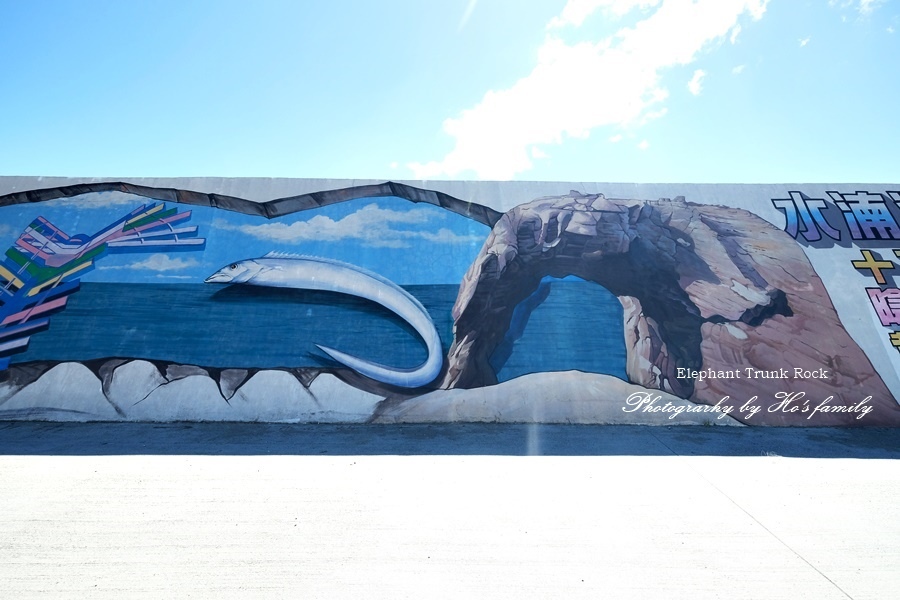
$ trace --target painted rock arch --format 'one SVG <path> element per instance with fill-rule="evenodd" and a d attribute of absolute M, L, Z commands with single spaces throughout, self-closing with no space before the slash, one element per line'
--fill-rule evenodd
<path fill-rule="evenodd" d="M 533 292 L 544 276 L 561 277 L 572 275 L 601 284 L 618 297 L 623 306 L 629 381 L 700 403 L 715 404 L 728 395 L 731 403 L 759 406 L 753 424 L 803 425 L 807 414 L 782 410 L 788 397 L 798 406 L 803 398 L 850 408 L 867 397 L 874 408 L 866 424 L 900 424 L 900 409 L 863 352 L 843 328 L 825 288 L 798 244 L 782 231 L 747 211 L 719 206 L 691 204 L 680 198 L 651 201 L 606 199 L 603 195 L 584 195 L 573 191 L 567 196 L 541 198 L 513 208 L 498 221 L 464 279 L 453 312 L 455 328 L 442 388 L 474 388 L 498 382 L 488 360 L 505 335 L 515 306 Z M 817 415 L 817 425 L 857 425 L 856 415 L 845 411 Z M 696 378 L 691 371 L 719 371 L 739 375 L 733 378 Z M 795 369 L 822 374 L 822 378 L 793 378 Z M 610 335 L 606 332 L 584 331 L 584 335 Z"/>

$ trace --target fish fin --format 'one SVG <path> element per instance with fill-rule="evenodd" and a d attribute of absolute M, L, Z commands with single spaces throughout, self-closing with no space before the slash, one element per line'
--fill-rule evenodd
<path fill-rule="evenodd" d="M 305 259 L 312 259 L 319 258 L 311 255 L 304 255 L 295 253 L 291 253 L 279 251 L 270 251 L 261 258 L 282 258 Z"/>

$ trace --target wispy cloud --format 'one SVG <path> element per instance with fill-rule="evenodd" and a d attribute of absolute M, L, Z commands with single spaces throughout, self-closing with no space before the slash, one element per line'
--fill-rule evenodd
<path fill-rule="evenodd" d="M 837 7 L 841 9 L 847 9 L 849 8 L 857 11 L 861 17 L 865 17 L 869 15 L 881 6 L 886 3 L 886 0 L 829 0 L 828 4 L 832 7 Z M 843 22 L 847 20 L 842 17 Z"/>
<path fill-rule="evenodd" d="M 807 38 L 802 38 L 798 40 L 799 44 L 800 47 L 804 47 L 810 42 L 811 38 L 810 36 L 805 37 Z"/>
<path fill-rule="evenodd" d="M 689 90 L 692 95 L 697 96 L 702 92 L 702 81 L 706 74 L 704 70 L 698 69 L 694 71 L 693 76 L 687 85 Z"/>
<path fill-rule="evenodd" d="M 145 270 L 161 272 L 177 271 L 196 266 L 200 263 L 194 259 L 172 258 L 168 255 L 159 253 L 154 254 L 143 260 L 126 265 L 112 266 L 99 265 L 98 270 Z"/>
<path fill-rule="evenodd" d="M 611 15 L 619 17 L 623 16 L 636 8 L 648 8 L 658 5 L 661 0 L 569 0 L 560 15 L 553 18 L 547 25 L 547 29 L 561 28 L 569 26 L 580 27 L 587 17 L 599 10 Z"/>
<path fill-rule="evenodd" d="M 80 209 L 96 209 L 120 206 L 128 206 L 136 208 L 142 205 L 154 202 L 154 200 L 127 193 L 116 191 L 109 191 L 107 192 L 93 192 L 72 197 L 55 199 L 48 202 L 55 206 L 76 206 Z"/>
<path fill-rule="evenodd" d="M 649 141 L 645 139 L 640 142 L 637 146 L 640 150 L 647 150 L 650 146 L 650 145 Z"/>
<path fill-rule="evenodd" d="M 741 74 L 744 70 L 745 70 L 746 66 L 742 64 L 734 67 L 731 69 L 732 74 L 737 75 Z"/>
<path fill-rule="evenodd" d="M 861 15 L 866 16 L 870 14 L 880 6 L 885 3 L 885 0 L 860 0 L 858 10 Z"/>
<path fill-rule="evenodd" d="M 486 238 L 482 235 L 460 235 L 446 228 L 441 228 L 435 232 L 423 231 L 408 232 L 414 237 L 435 243 L 446 244 L 482 244 Z"/>
<path fill-rule="evenodd" d="M 609 137 L 609 141 L 613 143 L 617 143 L 621 141 L 623 139 L 623 135 L 621 134 L 616 134 L 614 135 Z"/>
<path fill-rule="evenodd" d="M 408 163 L 416 178 L 429 178 L 472 171 L 480 178 L 508 179 L 533 167 L 532 147 L 561 143 L 566 137 L 586 138 L 597 128 L 611 126 L 635 128 L 665 114 L 668 91 L 661 81 L 663 72 L 669 68 L 692 63 L 710 44 L 731 34 L 742 17 L 762 18 L 769 0 L 700 0 L 693 2 L 670 0 L 570 0 L 560 14 L 548 23 L 548 33 L 538 52 L 538 61 L 531 73 L 506 89 L 488 91 L 479 103 L 443 123 L 443 130 L 456 141 L 453 149 L 440 160 Z M 570 43 L 563 39 L 560 29 L 579 26 L 592 12 L 602 9 L 622 15 L 637 7 L 646 9 L 632 27 L 624 27 L 608 38 Z"/>
<path fill-rule="evenodd" d="M 355 212 L 337 220 L 319 214 L 305 221 L 296 221 L 290 224 L 278 222 L 253 225 L 233 226 L 223 219 L 218 219 L 212 224 L 215 228 L 242 232 L 258 239 L 288 244 L 299 244 L 305 242 L 337 242 L 354 239 L 369 247 L 406 248 L 412 240 L 419 239 L 442 243 L 468 243 L 474 240 L 483 241 L 483 235 L 459 236 L 446 229 L 440 229 L 436 232 L 426 231 L 425 226 L 443 218 L 443 214 L 424 208 L 413 208 L 407 211 L 384 209 L 373 203 L 365 206 Z M 416 226 L 410 229 L 403 229 L 403 225 Z"/>

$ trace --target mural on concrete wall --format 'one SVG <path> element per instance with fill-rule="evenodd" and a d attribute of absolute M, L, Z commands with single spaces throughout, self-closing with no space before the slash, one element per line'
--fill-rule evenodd
<path fill-rule="evenodd" d="M 764 198 L 783 220 L 780 227 L 744 209 L 675 199 L 617 199 L 572 191 L 525 201 L 504 212 L 438 191 L 396 183 L 342 186 L 260 202 L 202 191 L 108 182 L 25 189 L 0 196 L 0 246 L 7 248 L 0 269 L 0 417 L 66 420 L 225 420 L 385 422 L 448 421 L 703 423 L 721 425 L 898 425 L 900 412 L 895 393 L 842 321 L 825 284 L 810 260 L 811 253 L 858 252 L 851 269 L 869 270 L 877 287 L 861 285 L 875 319 L 867 331 L 900 325 L 900 296 L 888 272 L 894 265 L 876 252 L 900 237 L 885 201 L 893 195 L 834 194 L 831 203 L 792 191 L 787 198 Z M 866 347 L 900 345 L 900 335 L 889 331 L 883 340 L 864 339 Z"/>
<path fill-rule="evenodd" d="M 182 248 L 203 249 L 204 239 L 196 237 L 197 227 L 174 227 L 178 223 L 190 219 L 190 211 L 179 213 L 177 209 L 166 210 L 165 204 L 143 205 L 91 235 L 81 234 L 69 235 L 43 217 L 36 218 L 15 241 L 0 261 L 0 371 L 8 368 L 10 355 L 26 350 L 32 334 L 45 330 L 49 327 L 49 315 L 65 308 L 69 295 L 79 290 L 81 275 L 92 269 L 95 262 L 109 252 L 132 252 L 177 250 Z M 67 341 L 63 339 L 56 342 L 63 347 Z"/>

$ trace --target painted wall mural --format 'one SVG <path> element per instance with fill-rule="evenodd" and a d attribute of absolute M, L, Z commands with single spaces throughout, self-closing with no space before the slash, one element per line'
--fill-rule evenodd
<path fill-rule="evenodd" d="M 900 230 L 895 217 L 900 194 L 889 189 L 801 186 L 672 186 L 678 194 L 653 194 L 666 185 L 434 182 L 421 183 L 290 180 L 154 180 L 112 181 L 0 178 L 0 365 L 0 419 L 95 420 L 233 420 L 295 422 L 419 422 L 464 421 L 826 426 L 900 426 L 900 297 L 886 253 L 900 257 Z"/>
<path fill-rule="evenodd" d="M 81 274 L 91 269 L 95 261 L 109 252 L 161 251 L 185 248 L 202 249 L 205 239 L 195 237 L 198 227 L 174 227 L 178 223 L 190 219 L 191 211 L 179 213 L 177 209 L 166 210 L 165 204 L 158 203 L 139 207 L 92 235 L 79 234 L 69 235 L 42 217 L 35 219 L 6 252 L 0 264 L 0 370 L 8 369 L 10 355 L 26 350 L 31 335 L 49 328 L 49 315 L 65 307 L 70 293 L 78 292 Z"/>

